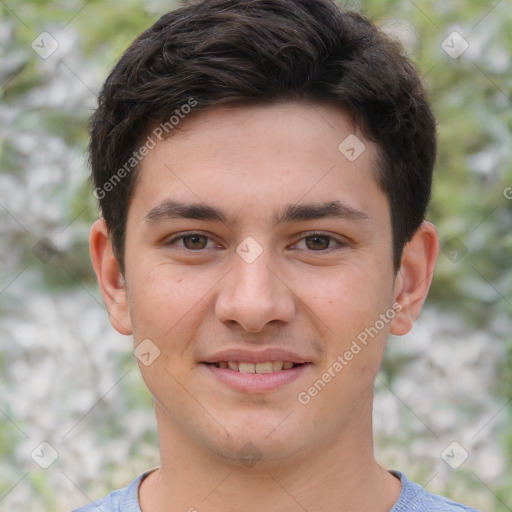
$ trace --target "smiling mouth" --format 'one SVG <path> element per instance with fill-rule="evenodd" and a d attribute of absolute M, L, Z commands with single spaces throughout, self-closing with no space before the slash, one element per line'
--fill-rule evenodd
<path fill-rule="evenodd" d="M 213 363 L 206 363 L 217 368 L 224 369 L 228 369 L 237 372 L 248 374 L 264 374 L 283 371 L 284 370 L 289 370 L 297 366 L 302 366 L 302 364 L 296 363 L 289 361 L 271 361 L 258 363 L 254 363 L 233 361 L 221 361 Z"/>

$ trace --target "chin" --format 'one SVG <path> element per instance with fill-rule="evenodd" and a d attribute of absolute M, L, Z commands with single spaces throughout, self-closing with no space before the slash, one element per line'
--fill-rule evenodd
<path fill-rule="evenodd" d="M 283 460 L 288 460 L 301 451 L 301 446 L 311 444 L 304 442 L 303 436 L 304 430 L 296 421 L 287 423 L 287 413 L 279 415 L 274 413 L 263 419 L 261 411 L 253 414 L 245 415 L 240 414 L 236 422 L 227 424 L 226 429 L 229 435 L 224 432 L 222 438 L 217 440 L 210 440 L 209 449 L 228 463 L 242 467 L 264 469 L 280 466 Z"/>
<path fill-rule="evenodd" d="M 288 439 L 286 442 L 282 441 L 270 442 L 263 435 L 261 438 L 243 441 L 225 446 L 216 445 L 212 450 L 215 455 L 224 460 L 227 464 L 236 466 L 240 468 L 263 470 L 275 469 L 283 466 L 284 461 L 288 466 L 290 459 L 297 455 L 298 447 Z"/>

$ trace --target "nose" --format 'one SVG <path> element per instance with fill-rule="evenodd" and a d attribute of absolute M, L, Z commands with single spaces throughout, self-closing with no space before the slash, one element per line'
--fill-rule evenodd
<path fill-rule="evenodd" d="M 268 323 L 288 323 L 294 317 L 296 309 L 296 299 L 292 291 L 278 272 L 271 267 L 271 263 L 264 252 L 255 261 L 248 263 L 236 254 L 233 255 L 234 266 L 221 282 L 221 288 L 215 304 L 215 314 L 222 323 L 234 325 L 238 323 L 246 332 L 260 332 Z"/>

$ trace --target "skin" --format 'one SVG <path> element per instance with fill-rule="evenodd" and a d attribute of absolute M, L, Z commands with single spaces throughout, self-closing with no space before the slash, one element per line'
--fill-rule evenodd
<path fill-rule="evenodd" d="M 393 270 L 391 222 L 388 201 L 375 180 L 376 148 L 357 131 L 343 112 L 330 107 L 300 103 L 282 103 L 266 106 L 216 108 L 188 118 L 168 140 L 159 143 L 142 162 L 127 218 L 124 275 L 120 272 L 103 218 L 91 228 L 90 243 L 93 263 L 112 324 L 120 333 L 133 335 L 136 345 L 149 338 L 161 353 L 148 367 L 138 362 L 144 380 L 154 399 L 161 449 L 161 467 L 142 482 L 139 493 L 142 512 L 197 510 L 201 512 L 251 511 L 389 511 L 399 496 L 400 481 L 375 461 L 372 438 L 373 382 L 380 366 L 389 333 L 406 335 L 419 315 L 428 291 L 439 247 L 438 236 L 433 225 L 425 221 L 404 249 L 399 273 Z M 234 346 L 253 350 L 268 346 L 293 350 L 311 363 L 295 380 L 268 392 L 254 393 L 231 389 L 211 374 L 201 362 L 216 351 Z M 349 349 L 353 340 L 399 302 L 402 310 L 305 406 L 297 399 Z M 327 203 L 338 200 L 362 215 L 290 221 L 275 226 L 272 215 L 281 213 L 286 205 Z M 154 209 L 169 199 L 215 206 L 226 213 L 227 221 L 168 218 Z M 366 150 L 352 163 L 337 148 L 353 132 L 365 143 Z M 252 264 L 243 260 L 235 250 L 249 235 L 255 239 L 263 251 Z M 259 460 L 251 467 L 245 465 L 238 452 L 245 446 Z M 208 237 L 172 241 L 185 231 Z M 312 232 L 333 238 L 311 238 Z"/>

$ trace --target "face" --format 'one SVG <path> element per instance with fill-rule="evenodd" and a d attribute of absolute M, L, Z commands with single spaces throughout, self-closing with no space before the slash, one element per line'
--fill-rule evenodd
<path fill-rule="evenodd" d="M 225 459 L 236 460 L 250 447 L 269 462 L 310 453 L 332 444 L 342 432 L 370 427 L 373 381 L 379 367 L 396 308 L 396 291 L 392 260 L 392 235 L 388 202 L 375 179 L 376 151 L 342 112 L 325 106 L 292 103 L 267 106 L 214 109 L 185 121 L 170 139 L 158 143 L 143 161 L 129 210 L 126 229 L 125 278 L 129 311 L 126 321 L 137 345 L 144 341 L 151 355 L 139 363 L 142 375 L 155 400 L 160 432 L 164 428 Z"/>

